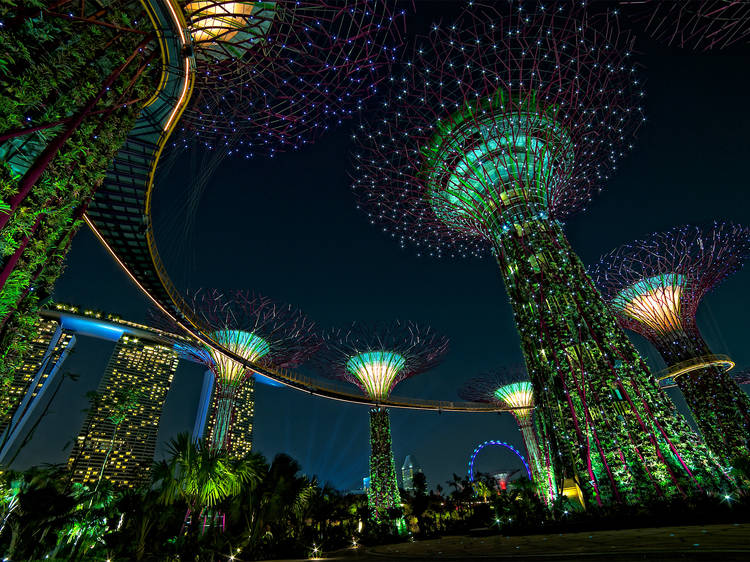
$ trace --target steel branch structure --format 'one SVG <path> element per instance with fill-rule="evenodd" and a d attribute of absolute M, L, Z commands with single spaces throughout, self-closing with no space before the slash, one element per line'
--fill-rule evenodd
<path fill-rule="evenodd" d="M 182 132 L 177 143 L 190 144 L 196 141 L 211 149 L 219 148 L 224 152 L 237 151 L 244 155 L 273 153 L 279 149 L 294 149 L 312 141 L 332 125 L 351 116 L 361 108 L 362 102 L 376 92 L 378 83 L 387 73 L 401 40 L 404 13 L 385 0 L 346 0 L 338 2 L 322 2 L 310 0 L 279 0 L 272 2 L 241 2 L 221 0 L 182 0 L 192 34 L 196 58 L 196 94 L 181 120 Z"/>
<path fill-rule="evenodd" d="M 556 475 L 574 479 L 588 503 L 641 502 L 647 497 L 680 495 L 718 487 L 725 479 L 719 467 L 662 390 L 596 290 L 563 233 L 559 219 L 584 207 L 616 167 L 641 119 L 641 86 L 629 52 L 630 38 L 609 27 L 607 20 L 589 22 L 585 13 L 550 7 L 532 13 L 510 6 L 507 10 L 475 3 L 455 25 L 436 27 L 417 47 L 403 74 L 393 78 L 393 92 L 380 113 L 356 133 L 354 192 L 373 222 L 385 225 L 400 242 L 413 241 L 424 254 L 458 256 L 491 250 L 498 262 L 514 312 L 537 407 L 540 430 L 552 449 Z"/>
<path fill-rule="evenodd" d="M 554 500 L 558 486 L 555 484 L 554 473 L 548 446 L 541 446 L 534 427 L 534 402 L 532 385 L 524 368 L 519 366 L 487 374 L 470 380 L 458 391 L 459 397 L 470 401 L 492 403 L 509 408 L 517 423 L 522 436 L 531 468 L 532 478 L 540 498 L 548 503 Z"/>
<path fill-rule="evenodd" d="M 373 401 L 386 400 L 397 383 L 436 366 L 447 352 L 448 339 L 437 334 L 428 327 L 421 327 L 413 323 L 397 323 L 368 325 L 355 322 L 345 330 L 334 330 L 326 335 L 324 348 L 314 357 L 318 368 L 327 376 L 346 380 L 357 386 Z M 391 443 L 390 424 L 388 410 L 380 405 L 370 410 L 370 487 L 368 493 L 368 502 L 374 519 L 379 522 L 393 518 L 395 510 L 400 510 L 400 498 Z"/>
<path fill-rule="evenodd" d="M 195 292 L 192 298 L 192 309 L 204 324 L 212 339 L 247 362 L 260 365 L 293 366 L 299 364 L 317 350 L 321 343 L 313 323 L 300 311 L 291 306 L 277 303 L 268 298 L 240 290 L 224 292 L 213 289 L 206 289 Z M 215 376 L 217 397 L 210 427 L 209 440 L 213 448 L 231 450 L 231 443 L 228 437 L 239 389 L 244 385 L 253 384 L 252 372 L 245 364 L 208 346 L 189 346 L 176 342 L 175 346 L 205 364 Z"/>
<path fill-rule="evenodd" d="M 669 45 L 699 50 L 722 49 L 738 43 L 750 43 L 750 4 L 744 0 L 687 0 L 666 2 L 659 0 L 621 0 L 623 10 L 651 36 L 656 40 Z"/>
<path fill-rule="evenodd" d="M 215 350 L 225 354 L 253 369 L 262 370 L 264 375 L 293 389 L 327 398 L 362 404 L 371 404 L 367 397 L 346 391 L 338 386 L 282 368 L 249 363 L 210 337 L 190 309 L 190 305 L 174 285 L 162 261 L 156 244 L 152 219 L 152 201 L 156 171 L 163 151 L 180 117 L 190 103 L 195 89 L 197 69 L 212 59 L 204 53 L 208 49 L 230 49 L 227 45 L 243 37 L 217 30 L 224 24 L 201 24 L 210 33 L 216 34 L 222 44 L 212 47 L 213 42 L 200 33 L 200 26 L 194 22 L 191 30 L 185 19 L 185 14 L 173 0 L 144 0 L 150 17 L 159 30 L 158 37 L 163 69 L 159 94 L 140 116 L 124 147 L 118 154 L 95 198 L 83 218 L 118 265 L 157 308 L 196 339 Z M 365 5 L 373 6 L 373 23 L 380 13 L 381 23 L 366 27 L 351 43 L 355 48 L 361 42 L 378 55 L 372 58 L 370 83 L 375 84 L 381 75 L 378 70 L 389 62 L 388 46 L 376 41 L 377 37 L 392 37 L 397 42 L 400 14 L 391 14 L 386 3 L 353 1 L 346 4 L 353 10 L 347 18 L 360 14 L 364 18 L 369 10 Z M 395 398 L 388 401 L 391 407 L 443 411 L 464 411 L 491 412 L 496 410 L 481 405 L 443 401 Z M 363 85 L 356 89 L 352 83 L 346 92 L 339 91 L 342 100 L 357 91 L 360 99 L 374 91 L 376 87 Z M 216 60 L 216 69 L 237 68 L 237 61 L 223 56 Z M 210 6 L 219 6 L 221 2 L 208 0 L 183 4 L 202 4 L 204 15 Z M 315 96 L 323 95 L 326 89 L 322 84 L 309 93 Z M 237 20 L 231 11 L 229 21 L 233 26 Z M 304 105 L 306 99 L 295 102 L 295 107 Z M 281 101 L 285 100 L 282 92 L 275 91 Z M 289 118 L 290 124 L 301 120 Z M 220 14 L 218 20 L 228 15 Z"/>
<path fill-rule="evenodd" d="M 592 276 L 623 326 L 642 335 L 655 346 L 669 367 L 665 376 L 673 379 L 684 395 L 707 444 L 728 466 L 738 459 L 750 460 L 750 398 L 727 371 L 735 365 L 728 357 L 713 354 L 701 335 L 696 322 L 697 309 L 706 294 L 739 268 L 750 255 L 750 228 L 728 223 L 717 223 L 707 228 L 684 226 L 621 246 L 603 257 L 592 270 Z"/>

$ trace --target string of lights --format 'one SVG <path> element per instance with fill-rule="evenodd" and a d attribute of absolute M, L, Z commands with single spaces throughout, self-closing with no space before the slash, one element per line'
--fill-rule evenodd
<path fill-rule="evenodd" d="M 377 92 L 379 83 L 388 72 L 402 41 L 404 11 L 383 0 L 348 0 L 332 3 L 307 0 L 278 0 L 274 2 L 239 2 L 223 0 L 182 1 L 192 35 L 196 61 L 196 91 L 190 107 L 183 114 L 175 144 L 185 146 L 196 142 L 210 150 L 225 145 L 230 151 L 247 157 L 257 154 L 273 154 L 278 150 L 296 149 L 314 140 L 331 126 L 355 114 L 366 100 Z"/>

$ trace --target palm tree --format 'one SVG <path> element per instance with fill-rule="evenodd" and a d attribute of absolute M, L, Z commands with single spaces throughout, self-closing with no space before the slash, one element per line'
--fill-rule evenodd
<path fill-rule="evenodd" d="M 460 476 L 453 472 L 452 478 L 445 482 L 454 489 L 454 493 L 457 493 L 463 489 L 463 480 Z"/>
<path fill-rule="evenodd" d="M 4 519 L 3 531 L 10 533 L 6 556 L 11 559 L 29 559 L 42 558 L 41 554 L 55 547 L 57 537 L 66 525 L 77 505 L 77 501 L 66 492 L 67 474 L 65 467 L 58 465 L 31 468 L 23 473 L 10 472 L 3 474 L 4 488 L 7 493 L 3 499 Z"/>
<path fill-rule="evenodd" d="M 487 503 L 487 498 L 491 493 L 489 488 L 485 482 L 481 480 L 477 480 L 472 483 L 474 492 L 476 495 L 482 497 L 484 502 Z"/>
<path fill-rule="evenodd" d="M 178 500 L 184 501 L 188 506 L 181 532 L 183 534 L 187 523 L 193 514 L 203 515 L 204 510 L 213 508 L 223 501 L 240 493 L 247 484 L 255 485 L 260 481 L 263 461 L 256 455 L 250 455 L 246 458 L 233 458 L 223 451 L 214 450 L 202 441 L 195 441 L 186 433 L 182 433 L 168 443 L 169 459 L 156 464 L 154 468 L 154 480 L 160 489 L 159 502 L 168 506 Z"/>
<path fill-rule="evenodd" d="M 252 493 L 237 496 L 231 507 L 234 521 L 243 521 L 244 538 L 240 545 L 243 549 L 249 545 L 253 548 L 255 556 L 260 556 L 266 544 L 288 538 L 296 538 L 300 534 L 306 512 L 316 493 L 317 483 L 299 474 L 301 467 L 297 462 L 287 455 L 279 454 L 268 468 L 261 482 Z"/>

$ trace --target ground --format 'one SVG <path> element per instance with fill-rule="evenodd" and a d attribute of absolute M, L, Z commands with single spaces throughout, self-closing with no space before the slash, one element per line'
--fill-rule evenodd
<path fill-rule="evenodd" d="M 533 560 L 538 562 L 584 560 L 588 561 L 603 560 L 614 562 L 641 560 L 665 562 L 690 560 L 730 562 L 750 560 L 750 524 L 724 524 L 720 525 L 669 527 L 586 532 L 580 533 L 477 537 L 451 536 L 439 539 L 345 550 L 322 555 L 328 560 L 353 560 L 372 561 L 395 560 L 415 560 L 419 561 L 480 559 L 485 560 Z"/>

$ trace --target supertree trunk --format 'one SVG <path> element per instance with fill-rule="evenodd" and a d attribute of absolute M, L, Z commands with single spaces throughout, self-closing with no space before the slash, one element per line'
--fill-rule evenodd
<path fill-rule="evenodd" d="M 552 475 L 545 463 L 542 454 L 531 417 L 518 421 L 518 422 L 531 468 L 535 487 L 540 498 L 547 504 L 555 498 L 555 489 Z"/>
<path fill-rule="evenodd" d="M 390 422 L 388 410 L 383 408 L 375 408 L 370 411 L 370 444 L 371 448 L 370 461 L 370 486 L 368 492 L 368 503 L 376 521 L 389 519 L 389 510 L 400 507 L 401 500 L 397 482 L 395 466 L 391 444 Z"/>
<path fill-rule="evenodd" d="M 538 445 L 542 463 L 544 468 L 545 484 L 544 497 L 549 498 L 548 505 L 556 500 L 562 492 L 563 486 L 562 480 L 558 480 L 558 475 L 555 471 L 550 441 L 540 416 L 536 415 L 534 424 L 536 437 L 538 435 Z"/>
<path fill-rule="evenodd" d="M 721 484 L 723 476 L 714 459 L 700 443 L 659 386 L 590 281 L 580 260 L 572 250 L 557 222 L 530 219 L 497 236 L 495 250 L 514 312 L 539 414 L 548 426 L 555 470 L 564 478 L 573 478 L 580 487 L 587 503 L 605 504 L 613 502 L 638 503 L 650 498 L 686 495 Z"/>
<path fill-rule="evenodd" d="M 236 401 L 237 387 L 233 385 L 225 385 L 217 382 L 217 398 L 216 407 L 213 415 L 214 423 L 209 438 L 210 446 L 213 451 L 227 451 L 231 450 L 231 443 L 230 434 Z"/>
<path fill-rule="evenodd" d="M 707 366 L 702 368 L 697 368 L 674 378 L 676 384 L 681 391 L 707 445 L 725 463 L 731 466 L 741 459 L 750 459 L 750 398 L 724 368 L 716 366 Z M 684 362 L 698 361 L 702 358 L 710 358 L 713 354 L 695 326 L 688 332 L 680 330 L 667 333 L 653 343 L 668 364 L 674 366 Z"/>

